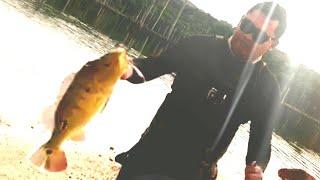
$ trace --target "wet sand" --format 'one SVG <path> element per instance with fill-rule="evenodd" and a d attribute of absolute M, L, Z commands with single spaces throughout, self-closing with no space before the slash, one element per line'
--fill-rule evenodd
<path fill-rule="evenodd" d="M 43 172 L 31 165 L 27 157 L 33 147 L 30 143 L 32 139 L 37 139 L 31 127 L 28 129 L 23 129 L 23 133 L 18 133 L 24 136 L 17 136 L 17 131 L 21 131 L 22 129 L 16 129 L 5 123 L 0 123 L 0 157 L 1 161 L 0 170 L 0 179 L 8 179 L 12 180 L 23 179 L 50 179 L 54 180 L 61 179 L 105 179 L 112 180 L 117 175 L 120 165 L 115 163 L 111 158 L 110 151 L 106 148 L 105 153 L 94 153 L 82 150 L 75 145 L 73 146 L 72 150 L 67 148 L 66 150 L 69 166 L 67 171 L 59 173 L 51 173 Z"/>

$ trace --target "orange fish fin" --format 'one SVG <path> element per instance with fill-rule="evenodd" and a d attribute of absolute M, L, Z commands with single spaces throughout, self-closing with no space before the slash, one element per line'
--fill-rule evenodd
<path fill-rule="evenodd" d="M 79 130 L 79 131 L 72 135 L 70 138 L 72 141 L 81 141 L 85 140 L 85 134 L 84 130 Z"/>
<path fill-rule="evenodd" d="M 44 147 L 42 147 L 36 151 L 31 157 L 30 159 L 32 163 L 38 167 L 41 167 L 47 159 L 47 155 Z"/>
<path fill-rule="evenodd" d="M 56 149 L 46 148 L 44 144 L 40 149 L 39 149 L 32 155 L 30 159 L 32 163 L 38 167 L 42 167 L 44 165 L 45 170 L 52 172 L 56 172 L 65 170 L 67 166 L 67 162 L 66 157 L 64 152 L 58 149 Z"/>
<path fill-rule="evenodd" d="M 44 108 L 40 117 L 40 121 L 44 128 L 50 131 L 53 131 L 55 124 L 54 116 L 57 109 L 58 105 L 69 87 L 71 84 L 75 76 L 75 73 L 72 73 L 65 77 L 65 78 L 62 82 L 60 88 L 60 89 L 57 95 L 56 100 L 53 104 L 49 105 Z"/>
<path fill-rule="evenodd" d="M 46 109 L 43 109 L 40 119 L 41 125 L 43 125 L 43 127 L 47 130 L 52 132 L 54 128 L 54 115 L 57 105 L 58 104 L 53 104 L 51 105 L 44 108 Z"/>
<path fill-rule="evenodd" d="M 64 151 L 57 149 L 50 149 L 51 151 L 46 160 L 45 167 L 46 170 L 52 172 L 57 172 L 65 170 L 67 167 L 67 160 Z"/>

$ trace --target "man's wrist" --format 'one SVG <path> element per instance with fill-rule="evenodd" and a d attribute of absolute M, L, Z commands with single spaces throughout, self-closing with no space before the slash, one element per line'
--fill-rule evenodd
<path fill-rule="evenodd" d="M 127 77 L 121 77 L 121 79 L 127 80 L 132 83 L 137 84 L 137 83 L 141 83 L 145 82 L 145 78 L 141 71 L 135 66 L 133 65 L 129 68 L 131 69 Z"/>
<path fill-rule="evenodd" d="M 261 166 L 257 165 L 256 161 L 253 162 L 251 164 L 247 164 L 245 170 L 245 179 L 248 180 L 261 180 L 263 176 L 263 170 Z"/>
<path fill-rule="evenodd" d="M 132 68 L 132 70 L 139 76 L 137 77 L 141 77 L 139 78 L 144 82 L 145 82 L 145 78 L 143 74 L 137 67 L 133 65 Z M 133 75 L 133 72 L 132 73 Z"/>
<path fill-rule="evenodd" d="M 126 72 L 121 76 L 121 79 L 126 80 L 130 78 L 133 74 L 133 68 L 130 66 Z"/>

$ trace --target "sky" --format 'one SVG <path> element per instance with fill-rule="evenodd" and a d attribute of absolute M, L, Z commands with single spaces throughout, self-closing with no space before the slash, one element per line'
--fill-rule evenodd
<path fill-rule="evenodd" d="M 320 38 L 319 34 L 320 26 L 319 20 L 320 14 L 316 0 L 292 1 L 289 4 L 289 0 L 278 0 L 277 2 L 287 10 L 287 30 L 281 38 L 277 48 L 286 53 L 287 53 L 292 62 L 296 64 L 303 64 L 310 68 L 320 72 L 320 61 L 317 56 L 317 55 L 320 50 L 316 42 L 320 42 Z M 188 0 L 204 11 L 210 14 L 214 17 L 220 20 L 225 20 L 235 26 L 237 25 L 241 17 L 255 4 L 264 1 L 254 0 L 224 0 L 220 1 L 204 0 Z"/>

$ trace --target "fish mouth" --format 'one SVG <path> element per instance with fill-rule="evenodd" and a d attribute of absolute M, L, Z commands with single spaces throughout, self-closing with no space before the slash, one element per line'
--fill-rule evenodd
<path fill-rule="evenodd" d="M 126 49 L 123 47 L 119 46 L 115 48 L 110 51 L 109 53 L 122 53 L 126 52 Z"/>

